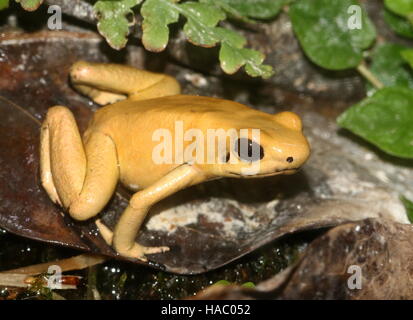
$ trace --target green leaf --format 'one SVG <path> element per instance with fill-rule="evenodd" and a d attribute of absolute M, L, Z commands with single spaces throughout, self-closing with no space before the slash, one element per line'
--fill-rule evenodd
<path fill-rule="evenodd" d="M 43 0 L 16 0 L 17 3 L 20 3 L 23 8 L 28 11 L 35 11 L 43 2 Z"/>
<path fill-rule="evenodd" d="M 403 158 L 413 159 L 413 90 L 403 87 L 390 87 L 379 90 L 372 96 L 367 98 L 344 112 L 337 120 L 339 125 L 349 130 L 373 144 L 389 154 Z"/>
<path fill-rule="evenodd" d="M 407 18 L 411 21 L 413 20 L 411 20 L 413 13 L 413 0 L 385 0 L 385 6 L 390 10 L 395 13 L 399 15 Z"/>
<path fill-rule="evenodd" d="M 216 282 L 215 281 L 214 285 L 231 285 L 231 282 L 230 282 L 226 280 L 220 280 Z"/>
<path fill-rule="evenodd" d="M 8 8 L 9 4 L 9 0 L 0 0 L 0 10 L 2 10 Z"/>
<path fill-rule="evenodd" d="M 219 27 L 215 27 L 217 28 L 214 28 L 214 32 L 218 35 L 220 39 L 224 40 L 230 45 L 236 48 L 242 48 L 246 45 L 247 41 L 246 40 L 243 36 L 236 32 L 232 30 Z"/>
<path fill-rule="evenodd" d="M 212 47 L 219 43 L 221 44 L 220 55 L 221 66 L 226 73 L 235 73 L 240 67 L 244 66 L 247 73 L 252 76 L 260 76 L 264 78 L 268 78 L 273 74 L 273 70 L 271 66 L 262 65 L 264 58 L 263 54 L 255 50 L 244 48 L 246 44 L 246 39 L 235 31 L 219 27 L 218 23 L 226 18 L 225 12 L 211 1 L 205 0 L 201 2 L 188 1 L 181 4 L 171 0 L 146 0 L 141 10 L 142 15 L 144 19 L 143 24 L 143 43 L 146 49 L 152 51 L 162 51 L 168 43 L 169 33 L 168 24 L 178 21 L 180 13 L 186 18 L 186 22 L 184 26 L 184 32 L 188 40 L 197 46 Z"/>
<path fill-rule="evenodd" d="M 235 73 L 241 66 L 245 65 L 245 70 L 247 74 L 253 77 L 261 76 L 265 79 L 271 77 L 273 73 L 272 67 L 267 65 L 261 65 L 264 59 L 264 55 L 257 51 L 251 49 L 243 48 L 239 48 L 232 46 L 228 41 L 224 41 L 221 46 L 219 57 L 221 63 L 221 67 L 226 73 L 231 74 Z"/>
<path fill-rule="evenodd" d="M 289 14 L 292 22 L 293 28 L 303 49 L 307 55 L 313 62 L 322 67 L 332 70 L 341 70 L 355 67 L 362 61 L 363 55 L 363 50 L 371 46 L 376 37 L 375 27 L 364 11 L 356 0 L 301 0 L 293 3 L 290 7 Z M 361 29 L 349 28 L 349 22 L 353 21 L 356 15 L 353 11 L 349 13 L 349 9 L 356 4 L 361 10 Z"/>
<path fill-rule="evenodd" d="M 409 223 L 413 223 L 413 202 L 406 198 L 402 196 L 401 199 L 405 207 L 409 221 L 411 222 Z"/>
<path fill-rule="evenodd" d="M 241 0 L 213 0 L 216 4 L 216 5 L 220 6 L 229 13 L 237 17 L 247 17 L 255 19 L 270 19 L 275 17 L 279 13 L 282 8 L 287 2 L 287 0 L 247 0 L 249 1 Z"/>
<path fill-rule="evenodd" d="M 408 49 L 401 51 L 401 55 L 404 60 L 409 63 L 410 66 L 413 70 L 413 49 Z"/>
<path fill-rule="evenodd" d="M 252 282 L 245 282 L 247 283 L 243 283 L 242 286 L 242 287 L 249 288 L 255 288 L 255 284 Z"/>
<path fill-rule="evenodd" d="M 242 55 L 239 51 L 240 50 L 234 50 L 232 46 L 226 43 L 222 43 L 219 55 L 219 59 L 221 62 L 221 67 L 226 73 L 231 74 L 235 73 L 244 63 L 244 59 Z"/>
<path fill-rule="evenodd" d="M 128 17 L 135 17 L 132 8 L 139 4 L 143 0 L 102 0 L 95 3 L 94 8 L 95 13 L 98 18 L 98 22 L 97 27 L 100 34 L 105 37 L 110 46 L 115 49 L 121 49 L 126 45 L 129 32 L 129 27 L 135 23 L 135 21 L 129 21 Z"/>
<path fill-rule="evenodd" d="M 184 27 L 184 32 L 190 42 L 198 46 L 211 47 L 215 46 L 221 39 L 214 29 L 218 22 L 226 18 L 225 13 L 217 7 L 203 3 L 187 2 L 180 5 L 180 10 L 187 17 L 187 22 Z"/>
<path fill-rule="evenodd" d="M 261 76 L 265 79 L 269 78 L 273 72 L 271 66 L 267 65 L 262 65 L 265 57 L 263 53 L 250 49 L 244 48 L 240 50 L 245 62 L 245 69 L 248 75 L 254 77 Z"/>
<path fill-rule="evenodd" d="M 413 27 L 411 23 L 404 18 L 398 15 L 393 13 L 387 9 L 385 9 L 384 12 L 384 19 L 386 22 L 395 33 L 401 36 L 407 37 L 409 38 L 413 38 Z"/>
<path fill-rule="evenodd" d="M 395 44 L 384 44 L 377 47 L 373 52 L 371 57 L 372 61 L 370 66 L 370 70 L 386 87 L 395 86 L 400 86 L 413 88 L 413 73 L 402 56 L 402 52 L 407 48 L 401 45 Z M 369 85 L 368 94 L 371 95 L 376 89 Z"/>
<path fill-rule="evenodd" d="M 142 26 L 143 33 L 142 40 L 143 44 L 148 51 L 159 52 L 164 50 L 169 40 L 169 30 L 168 25 L 178 21 L 179 17 L 179 12 L 176 7 L 171 1 L 165 0 L 146 0 L 141 9 L 141 14 L 144 20 Z"/>

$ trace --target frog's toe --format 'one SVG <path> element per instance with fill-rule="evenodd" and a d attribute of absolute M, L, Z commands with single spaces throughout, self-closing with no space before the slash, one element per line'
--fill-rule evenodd
<path fill-rule="evenodd" d="M 49 194 L 49 196 L 53 203 L 54 203 L 60 206 L 61 207 L 63 207 L 63 205 L 60 199 L 57 194 L 57 193 L 55 194 Z"/>
<path fill-rule="evenodd" d="M 166 246 L 161 246 L 159 247 L 144 247 L 144 254 L 149 254 L 162 253 L 166 252 L 170 250 L 170 248 Z"/>
<path fill-rule="evenodd" d="M 162 253 L 170 250 L 169 247 L 164 246 L 158 247 L 148 247 L 142 246 L 136 243 L 135 243 L 132 248 L 131 248 L 127 250 L 117 250 L 120 255 L 131 258 L 138 259 L 144 262 L 147 262 L 148 260 L 145 255 L 149 254 Z"/>

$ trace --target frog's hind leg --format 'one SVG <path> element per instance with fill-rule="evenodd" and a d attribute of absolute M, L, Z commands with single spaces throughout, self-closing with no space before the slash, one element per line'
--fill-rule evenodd
<path fill-rule="evenodd" d="M 155 73 L 137 69 L 129 66 L 115 64 L 93 63 L 82 61 L 78 61 L 72 67 L 70 73 L 70 77 L 73 84 L 79 91 L 89 96 L 95 101 L 100 104 L 112 103 L 127 97 L 134 100 L 142 100 L 165 96 L 180 94 L 180 85 L 175 79 L 167 75 Z"/>
<path fill-rule="evenodd" d="M 40 169 L 41 181 L 44 188 L 53 202 L 58 204 L 61 206 L 63 205 L 58 194 L 54 183 L 52 174 L 51 170 L 50 155 L 50 139 L 49 128 L 45 120 L 41 128 L 40 157 Z"/>
<path fill-rule="evenodd" d="M 105 91 L 101 90 L 85 85 L 79 85 L 73 84 L 76 89 L 76 90 L 83 94 L 87 96 L 91 99 L 96 103 L 100 105 L 112 104 L 119 101 L 123 100 L 127 98 L 127 96 L 123 94 L 119 94 Z"/>
<path fill-rule="evenodd" d="M 119 174 L 117 164 L 117 156 L 115 146 L 111 138 L 101 132 L 91 132 L 85 144 L 83 143 L 74 118 L 70 110 L 60 105 L 49 109 L 45 120 L 42 125 L 40 155 L 42 184 L 52 200 L 59 203 L 68 210 L 71 216 L 78 220 L 85 220 L 98 214 L 110 199 L 117 184 Z"/>

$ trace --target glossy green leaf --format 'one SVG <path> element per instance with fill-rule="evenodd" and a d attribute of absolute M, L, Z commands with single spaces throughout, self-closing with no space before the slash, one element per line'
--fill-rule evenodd
<path fill-rule="evenodd" d="M 393 12 L 399 15 L 408 18 L 411 22 L 412 20 L 411 19 L 413 15 L 413 0 L 385 0 L 384 2 L 386 7 Z"/>
<path fill-rule="evenodd" d="M 356 0 L 300 0 L 293 3 L 290 7 L 289 14 L 296 34 L 304 51 L 313 62 L 322 67 L 332 70 L 341 70 L 355 67 L 362 61 L 363 55 L 363 50 L 371 46 L 376 37 L 375 27 L 364 11 Z M 352 22 L 360 20 L 360 29 L 355 28 L 355 24 Z M 350 11 L 350 9 L 356 10 L 358 11 Z"/>
<path fill-rule="evenodd" d="M 121 49 L 126 45 L 129 32 L 129 27 L 135 23 L 132 8 L 139 4 L 143 0 L 119 0 L 115 1 L 105 0 L 95 2 L 94 9 L 95 13 L 98 18 L 98 22 L 97 27 L 100 34 L 105 37 L 110 46 L 116 49 Z"/>
<path fill-rule="evenodd" d="M 168 25 L 178 21 L 179 17 L 179 12 L 176 7 L 171 1 L 165 0 L 146 0 L 141 9 L 141 14 L 144 20 L 142 26 L 143 33 L 142 40 L 143 44 L 148 51 L 159 52 L 164 50 L 169 40 L 169 29 Z"/>
<path fill-rule="evenodd" d="M 404 37 L 413 38 L 413 25 L 408 21 L 404 18 L 398 15 L 393 13 L 387 9 L 385 9 L 384 12 L 384 19 L 391 29 L 397 34 Z"/>
<path fill-rule="evenodd" d="M 8 8 L 9 4 L 9 0 L 0 0 L 0 10 Z"/>
<path fill-rule="evenodd" d="M 408 49 L 401 51 L 401 55 L 404 60 L 409 64 L 412 69 L 413 69 L 413 49 Z"/>
<path fill-rule="evenodd" d="M 402 201 L 405 207 L 408 218 L 411 224 L 412 222 L 413 224 L 413 202 L 408 199 L 404 197 L 401 197 L 401 201 Z"/>
<path fill-rule="evenodd" d="M 389 87 L 377 91 L 373 96 L 369 97 L 347 110 L 339 116 L 338 121 L 339 125 L 349 130 L 373 144 L 389 154 L 404 158 L 413 158 L 413 90 L 405 87 Z"/>
<path fill-rule="evenodd" d="M 370 70 L 386 87 L 395 86 L 400 86 L 413 88 L 413 73 L 402 56 L 402 52 L 408 48 L 401 45 L 388 43 L 378 46 L 373 52 L 371 57 L 372 61 L 370 66 Z M 370 96 L 376 89 L 369 85 L 368 92 Z"/>
<path fill-rule="evenodd" d="M 20 3 L 23 8 L 28 11 L 33 11 L 37 9 L 43 2 L 43 0 L 16 0 L 16 2 Z"/>

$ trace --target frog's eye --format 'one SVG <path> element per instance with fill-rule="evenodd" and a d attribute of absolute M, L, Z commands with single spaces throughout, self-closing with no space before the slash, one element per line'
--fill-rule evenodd
<path fill-rule="evenodd" d="M 241 138 L 236 141 L 235 146 L 235 151 L 238 155 L 241 160 L 253 162 L 256 161 L 263 159 L 264 155 L 264 150 L 260 145 L 249 139 L 243 138 Z"/>

